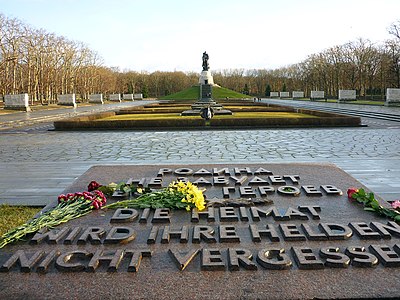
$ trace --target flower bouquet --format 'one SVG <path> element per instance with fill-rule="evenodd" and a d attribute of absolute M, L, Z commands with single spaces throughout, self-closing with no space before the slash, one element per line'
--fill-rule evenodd
<path fill-rule="evenodd" d="M 136 192 L 140 194 L 137 198 L 119 201 L 105 206 L 102 208 L 160 208 L 183 209 L 190 211 L 192 208 L 196 208 L 201 211 L 205 208 L 205 198 L 203 194 L 203 190 L 198 189 L 198 187 L 190 182 L 185 182 L 179 181 L 170 183 L 169 186 L 158 191 L 145 192 L 141 189 L 136 189 Z"/>
<path fill-rule="evenodd" d="M 43 228 L 53 228 L 58 225 L 83 216 L 95 209 L 99 209 L 106 204 L 106 198 L 102 191 L 96 190 L 91 191 L 65 194 L 58 195 L 58 205 L 49 211 L 42 213 L 38 216 L 30 221 L 7 232 L 2 236 L 0 238 L 0 249 L 7 245 L 16 241 L 23 240 L 26 235 L 36 232 Z"/>
<path fill-rule="evenodd" d="M 129 185 L 125 183 L 117 184 L 113 183 L 103 186 L 95 181 L 91 181 L 88 186 L 88 191 L 58 195 L 58 205 L 50 210 L 42 213 L 38 216 L 30 221 L 9 231 L 0 237 L 0 249 L 8 244 L 24 239 L 26 235 L 37 232 L 43 228 L 51 229 L 61 224 L 88 214 L 93 210 L 105 208 L 160 208 L 183 209 L 190 210 L 194 207 L 202 211 L 205 207 L 205 199 L 202 191 L 190 182 L 185 183 L 180 181 L 172 183 L 167 187 L 158 191 L 152 191 L 148 188 L 143 189 Z M 131 194 L 138 195 L 137 198 L 115 202 L 106 206 L 106 196 L 112 195 L 117 189 Z"/>

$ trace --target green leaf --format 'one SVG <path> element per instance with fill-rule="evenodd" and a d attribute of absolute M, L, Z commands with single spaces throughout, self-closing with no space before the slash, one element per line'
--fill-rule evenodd
<path fill-rule="evenodd" d="M 378 211 L 380 206 L 378 202 L 376 201 L 372 201 L 371 203 L 370 201 L 370 206 L 373 208 L 377 211 Z"/>
<path fill-rule="evenodd" d="M 374 209 L 370 207 L 365 207 L 364 210 L 367 211 L 375 212 L 375 209 Z"/>
<path fill-rule="evenodd" d="M 122 191 L 124 186 L 126 186 L 126 183 L 124 182 L 120 182 L 118 185 L 117 183 L 116 190 Z"/>
<path fill-rule="evenodd" d="M 357 194 L 362 197 L 365 197 L 366 194 L 364 189 L 362 188 L 359 189 Z"/>
<path fill-rule="evenodd" d="M 122 191 L 125 193 L 129 193 L 131 191 L 130 186 L 126 185 L 122 187 Z"/>
<path fill-rule="evenodd" d="M 114 190 L 114 189 L 107 186 L 101 186 L 97 189 L 102 192 L 107 196 L 111 196 L 113 194 Z"/>

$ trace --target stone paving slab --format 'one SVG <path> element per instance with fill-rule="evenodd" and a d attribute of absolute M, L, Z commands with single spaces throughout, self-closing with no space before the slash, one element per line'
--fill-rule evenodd
<path fill-rule="evenodd" d="M 1 135 L 0 155 L 3 162 L 28 161 L 108 161 L 113 160 L 120 161 L 139 160 L 143 159 L 155 161 L 173 156 L 178 159 L 188 160 L 221 158 L 230 159 L 250 158 L 265 159 L 317 158 L 323 156 L 334 158 L 382 158 L 387 159 L 398 158 L 400 154 L 398 144 L 400 133 L 396 130 L 359 128 L 359 129 L 321 129 L 271 130 L 211 131 L 206 133 L 199 131 L 163 132 L 132 132 L 128 131 L 116 132 L 50 132 L 43 135 L 9 134 Z M 22 154 L 16 156 L 15 151 Z"/>
<path fill-rule="evenodd" d="M 29 112 L 18 112 L 6 114 L 0 114 L 0 131 L 23 127 L 62 119 L 99 112 L 124 108 L 135 106 L 145 105 L 150 103 L 154 103 L 154 101 L 148 101 L 144 101 L 113 103 L 101 105 L 81 106 L 74 108 L 65 107 L 61 106 L 53 109 L 46 109 Z"/>
<path fill-rule="evenodd" d="M 346 109 L 350 109 L 368 112 L 388 113 L 393 114 L 400 115 L 400 107 L 391 107 L 375 105 L 365 105 L 355 104 L 337 103 L 317 101 L 304 101 L 285 99 L 276 100 L 264 98 L 262 101 L 265 102 L 285 105 L 300 104 L 306 104 L 318 106 L 323 107 L 329 107 Z"/>
<path fill-rule="evenodd" d="M 227 130 L 203 132 L 199 131 L 117 132 L 100 131 L 88 132 L 58 132 L 46 131 L 52 125 L 41 123 L 5 131 L 0 131 L 0 203 L 46 205 L 64 188 L 91 166 L 99 164 L 145 164 L 178 163 L 189 164 L 194 163 L 257 162 L 331 162 L 342 168 L 387 200 L 399 199 L 400 169 L 400 128 L 390 123 L 368 119 L 372 127 L 361 128 L 266 130 Z M 23 190 L 39 189 L 29 193 Z"/>

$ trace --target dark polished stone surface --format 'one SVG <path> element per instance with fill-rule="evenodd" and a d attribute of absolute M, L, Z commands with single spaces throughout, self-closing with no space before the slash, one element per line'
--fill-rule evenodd
<path fill-rule="evenodd" d="M 207 214 L 163 210 L 146 212 L 139 209 L 139 217 L 125 222 L 111 222 L 112 217 L 116 218 L 114 210 L 97 211 L 61 226 L 67 233 L 60 239 L 53 238 L 54 242 L 43 241 L 36 245 L 27 242 L 9 246 L 0 250 L 0 263 L 4 272 L 0 276 L 0 298 L 59 299 L 128 299 L 244 299 L 377 298 L 398 296 L 400 230 L 394 229 L 385 235 L 381 224 L 387 224 L 387 220 L 363 210 L 362 206 L 347 199 L 346 191 L 349 186 L 364 187 L 361 183 L 340 169 L 330 164 L 299 163 L 287 164 L 227 164 L 204 165 L 148 165 L 94 166 L 78 178 L 65 192 L 83 191 L 92 179 L 103 183 L 125 181 L 130 178 L 163 178 L 163 186 L 178 176 L 167 172 L 162 176 L 157 176 L 160 169 L 171 169 L 180 177 L 193 171 L 198 173 L 187 176 L 190 180 L 204 183 L 207 197 L 214 200 L 222 199 L 224 188 L 230 187 L 230 198 L 270 199 L 274 201 L 252 207 L 211 207 Z M 23 266 L 13 265 L 9 258 L 25 250 L 26 259 L 22 259 Z M 124 243 L 117 243 L 118 237 L 129 236 Z M 223 174 L 225 166 L 231 174 Z M 273 187 L 261 189 L 266 193 L 260 193 L 260 187 Z M 223 185 L 224 177 L 230 184 Z M 338 189 L 344 192 L 338 195 Z"/>

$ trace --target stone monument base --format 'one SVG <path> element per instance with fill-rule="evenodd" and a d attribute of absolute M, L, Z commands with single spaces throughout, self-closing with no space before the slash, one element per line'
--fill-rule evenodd
<path fill-rule="evenodd" d="M 210 71 L 204 71 L 204 69 L 201 73 L 199 80 L 199 84 L 202 85 L 211 84 L 209 85 L 214 85 L 213 76 L 212 76 Z"/>
<path fill-rule="evenodd" d="M 183 116 L 190 116 L 199 115 L 201 110 L 202 109 L 209 106 L 213 109 L 214 113 L 214 115 L 232 115 L 232 111 L 226 109 L 215 101 L 210 98 L 205 98 L 207 99 L 202 99 L 196 102 L 192 105 L 190 110 L 183 111 L 181 114 Z"/>
<path fill-rule="evenodd" d="M 200 115 L 200 109 L 192 109 L 190 110 L 182 111 L 181 116 L 196 116 Z M 232 115 L 232 112 L 229 110 L 221 108 L 222 109 L 215 109 L 213 106 L 214 111 L 214 115 Z"/>
<path fill-rule="evenodd" d="M 204 189 L 211 206 L 202 212 L 169 209 L 97 210 L 85 216 L 36 235 L 30 235 L 26 240 L 0 248 L 0 299 L 97 299 L 99 294 L 106 299 L 293 299 L 396 299 L 399 295 L 398 282 L 400 278 L 399 248 L 400 236 L 398 225 L 380 216 L 363 210 L 363 205 L 348 200 L 346 192 L 348 187 L 365 188 L 362 184 L 334 165 L 313 163 L 307 164 L 251 164 L 100 166 L 92 167 L 75 181 L 64 193 L 84 191 L 91 180 L 104 184 L 129 180 L 139 185 L 150 185 L 154 188 L 165 186 L 179 178 L 185 178 Z M 254 206 L 244 205 L 251 198 Z M 380 205 L 388 205 L 379 199 Z"/>
<path fill-rule="evenodd" d="M 191 105 L 191 110 L 187 110 L 182 112 L 181 115 L 184 116 L 188 116 L 199 115 L 202 108 L 209 107 L 210 107 L 214 110 L 214 114 L 217 115 L 232 115 L 232 112 L 230 110 L 224 109 L 222 105 L 218 104 L 217 102 L 212 99 L 212 84 L 201 84 L 200 87 L 200 100 Z M 202 71 L 205 72 L 210 72 L 208 71 Z"/>

